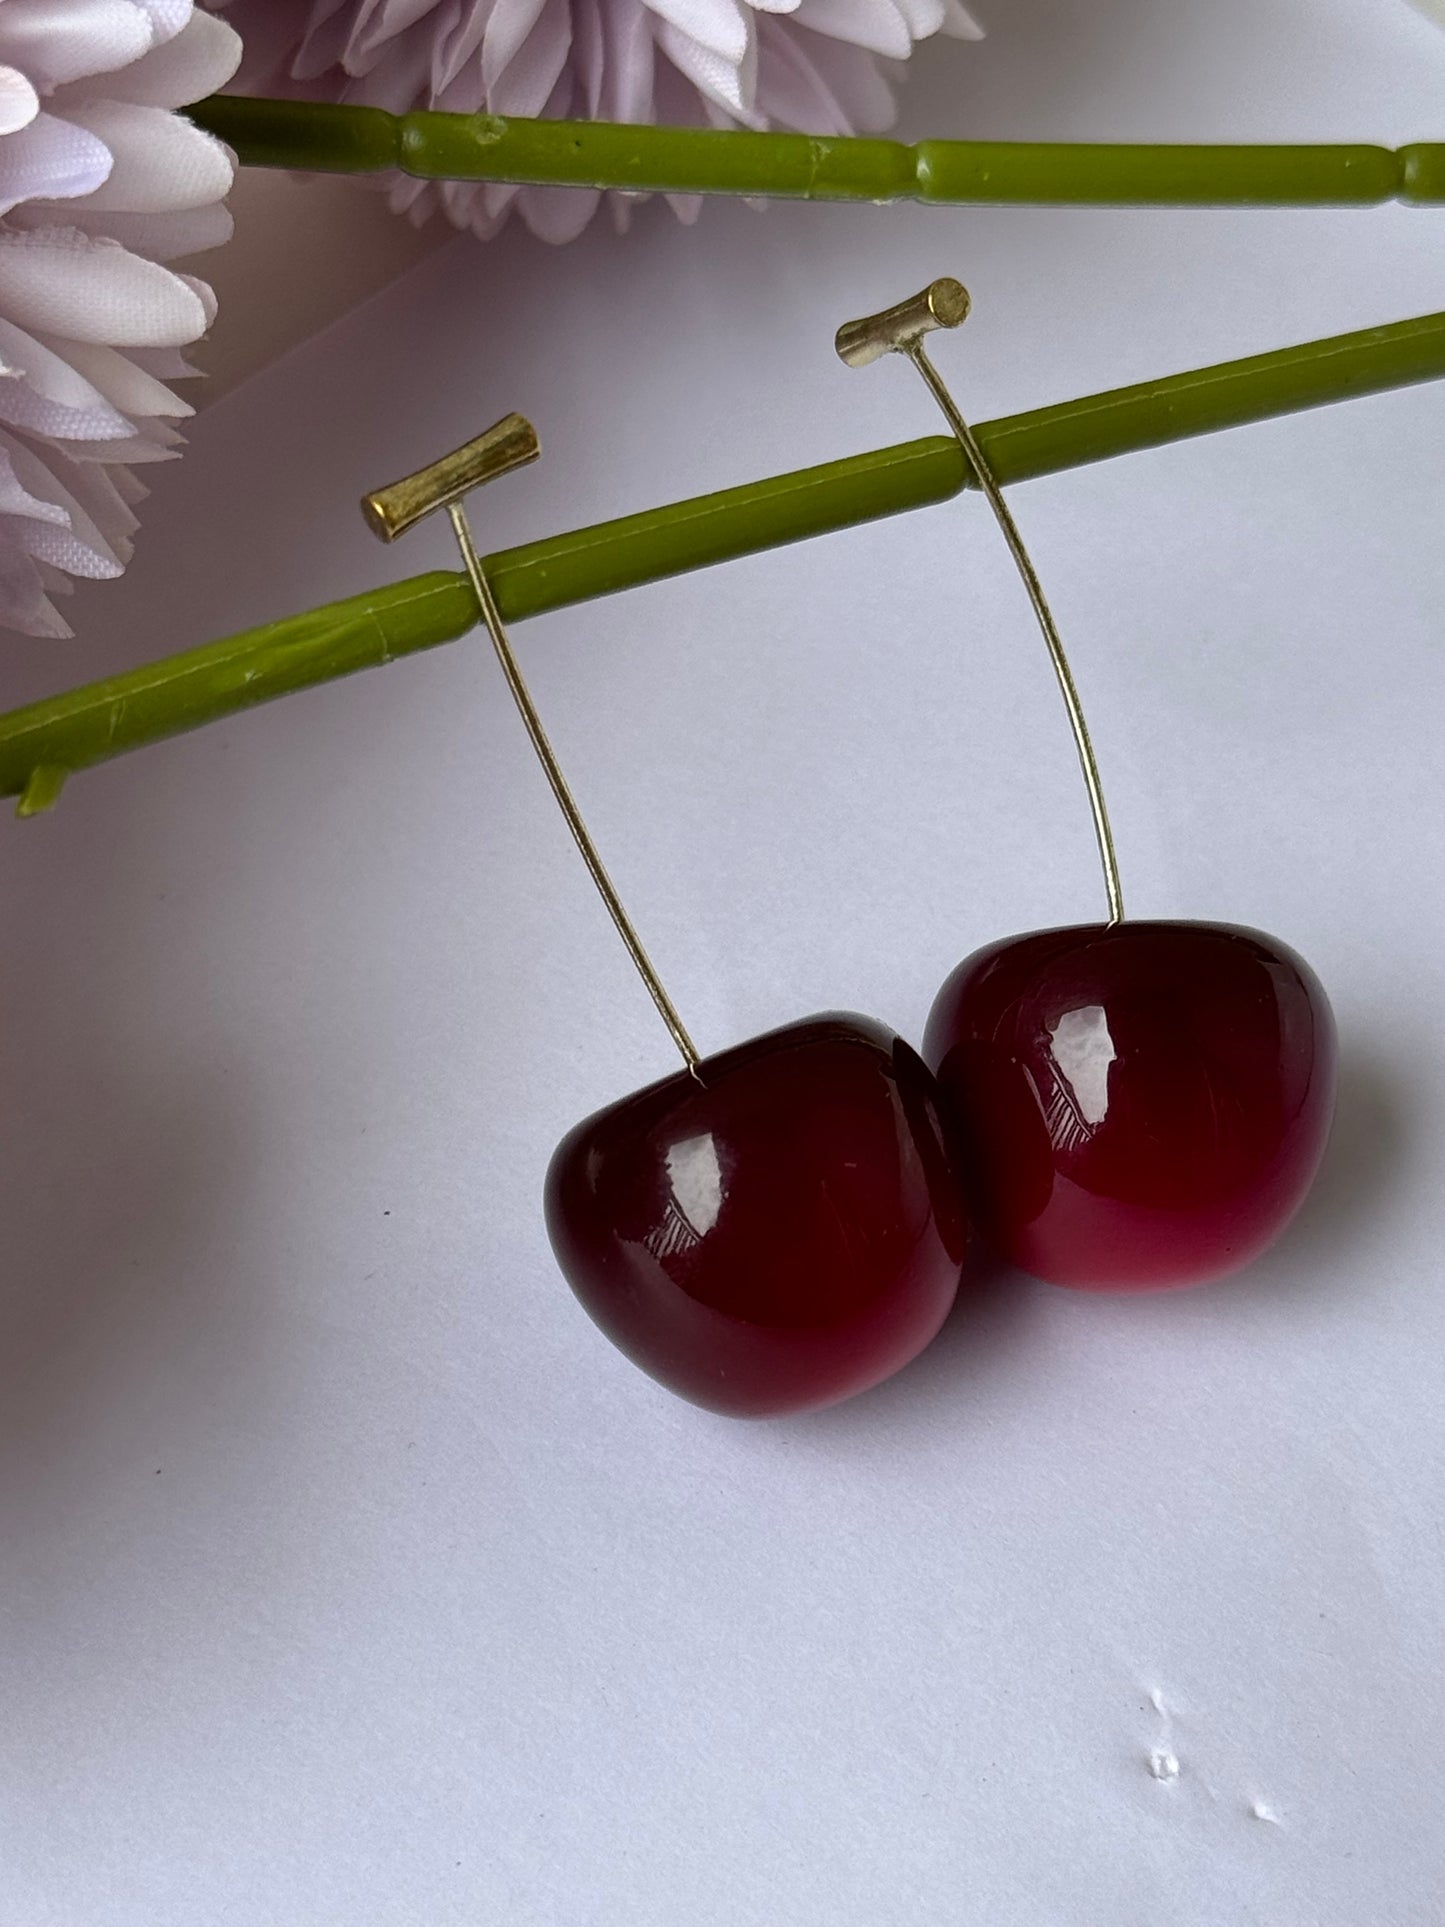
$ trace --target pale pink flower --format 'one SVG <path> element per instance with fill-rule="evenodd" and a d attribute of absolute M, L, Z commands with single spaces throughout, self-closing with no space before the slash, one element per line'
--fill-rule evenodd
<path fill-rule="evenodd" d="M 223 204 L 234 171 L 230 152 L 172 111 L 212 92 L 232 75 L 241 51 L 233 30 L 181 0 L 0 0 L 0 624 L 31 635 L 70 635 L 49 597 L 76 577 L 116 577 L 129 557 L 141 489 L 130 467 L 170 455 L 179 437 L 172 423 L 193 411 L 164 384 L 190 371 L 180 351 L 204 332 L 213 314 L 210 289 L 169 263 L 228 238 L 231 220 Z"/>
<path fill-rule="evenodd" d="M 400 113 L 421 107 L 502 115 L 789 129 L 825 134 L 880 131 L 894 118 L 893 91 L 879 63 L 903 60 L 916 42 L 939 32 L 974 38 L 979 32 L 960 0 L 209 0 L 226 9 L 247 43 L 240 83 L 248 91 L 365 103 Z M 454 224 L 490 238 L 514 206 L 537 235 L 560 243 L 584 229 L 601 197 L 592 190 L 457 183 L 435 185 L 392 177 L 392 204 L 420 220 L 440 204 Z M 613 195 L 614 214 L 624 227 L 633 197 Z M 669 197 L 686 219 L 697 211 L 693 197 Z"/>

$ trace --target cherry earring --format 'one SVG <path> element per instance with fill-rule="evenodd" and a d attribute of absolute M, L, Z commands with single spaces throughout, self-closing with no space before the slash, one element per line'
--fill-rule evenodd
<path fill-rule="evenodd" d="M 1067 708 L 1090 800 L 1108 895 L 1108 923 L 1043 931 L 990 944 L 961 962 L 937 994 L 923 1044 L 964 1149 L 970 1207 L 999 1252 L 1020 1268 L 1063 1286 L 1144 1290 L 1205 1282 L 1233 1272 L 1263 1251 L 1283 1229 L 1308 1190 L 1328 1136 L 1334 1100 L 1335 1033 L 1327 997 L 1308 964 L 1276 939 L 1228 924 L 1125 921 L 1116 855 L 1094 754 L 1065 654 L 1038 579 L 990 465 L 924 349 L 924 335 L 965 321 L 970 297 L 956 280 L 941 280 L 907 303 L 840 328 L 836 350 L 850 367 L 899 351 L 912 361 L 941 408 L 1002 530 L 1035 610 Z"/>
<path fill-rule="evenodd" d="M 738 1416 L 799 1412 L 838 1401 L 881 1381 L 915 1357 L 935 1336 L 955 1298 L 967 1232 L 937 1108 L 935 1082 L 916 1052 L 880 1023 L 836 1012 L 798 1022 L 706 1059 L 700 1057 L 640 943 L 584 825 L 521 676 L 460 502 L 469 490 L 538 457 L 532 425 L 514 413 L 461 450 L 365 499 L 362 507 L 373 530 L 389 542 L 436 508 L 446 507 L 503 675 L 588 870 L 683 1059 L 683 1070 L 595 1114 L 571 1130 L 553 1156 L 546 1182 L 546 1224 L 560 1267 L 584 1308 L 619 1348 L 661 1383 L 699 1405 Z"/>

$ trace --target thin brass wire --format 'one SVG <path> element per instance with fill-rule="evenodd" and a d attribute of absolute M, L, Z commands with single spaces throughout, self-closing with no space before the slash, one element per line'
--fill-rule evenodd
<path fill-rule="evenodd" d="M 490 585 L 486 577 L 461 502 L 452 501 L 446 505 L 460 551 L 505 680 L 557 802 L 590 875 L 629 954 L 690 1073 L 698 1078 L 699 1055 L 645 950 L 598 853 L 566 781 L 518 665 Z"/>
<path fill-rule="evenodd" d="M 917 337 L 897 344 L 918 370 L 961 445 L 1002 532 L 1027 591 L 1046 644 L 1070 722 L 1088 794 L 1105 882 L 1111 926 L 1123 920 L 1124 910 L 1118 863 L 1098 766 L 1078 693 L 1063 645 L 1040 582 L 1016 524 L 980 445 Z"/>

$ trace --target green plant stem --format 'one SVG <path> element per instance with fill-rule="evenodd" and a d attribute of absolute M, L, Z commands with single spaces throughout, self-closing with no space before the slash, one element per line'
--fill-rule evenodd
<path fill-rule="evenodd" d="M 478 619 L 474 595 L 463 573 L 435 571 L 247 631 L 0 715 L 0 795 L 17 795 L 27 816 L 53 806 L 69 773 L 279 696 L 456 639 Z M 503 618 L 509 622 L 944 499 L 975 483 L 956 440 L 937 435 L 687 500 L 494 553 L 484 561 Z M 982 425 L 974 431 L 999 481 L 1006 485 L 1133 450 L 1445 375 L 1445 312 L 1313 342 L 1066 402 Z"/>
<path fill-rule="evenodd" d="M 229 143 L 247 165 L 340 173 L 398 170 L 421 178 L 863 202 L 1210 205 L 1320 205 L 1445 202 L 1445 143 L 1419 143 L 1395 150 L 1369 145 L 1140 145 L 926 140 L 913 146 L 878 139 L 418 112 L 397 116 L 372 107 L 218 95 L 188 110 L 194 120 Z"/>

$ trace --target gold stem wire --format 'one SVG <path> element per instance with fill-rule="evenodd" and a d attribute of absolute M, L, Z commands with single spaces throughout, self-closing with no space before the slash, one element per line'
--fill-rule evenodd
<path fill-rule="evenodd" d="M 699 1054 L 645 950 L 598 853 L 563 774 L 517 662 L 489 581 L 485 575 L 462 504 L 456 500 L 446 505 L 464 563 L 505 680 L 555 798 L 590 875 L 631 958 L 689 1071 L 699 1081 Z"/>
<path fill-rule="evenodd" d="M 922 377 L 966 455 L 999 526 L 1030 599 L 1050 657 L 1068 715 L 1088 795 L 1108 899 L 1110 926 L 1123 921 L 1124 909 L 1118 863 L 1098 766 L 1078 693 L 1059 633 L 1037 574 L 1007 503 L 977 440 L 930 359 L 920 339 L 916 338 L 898 343 Z"/>

